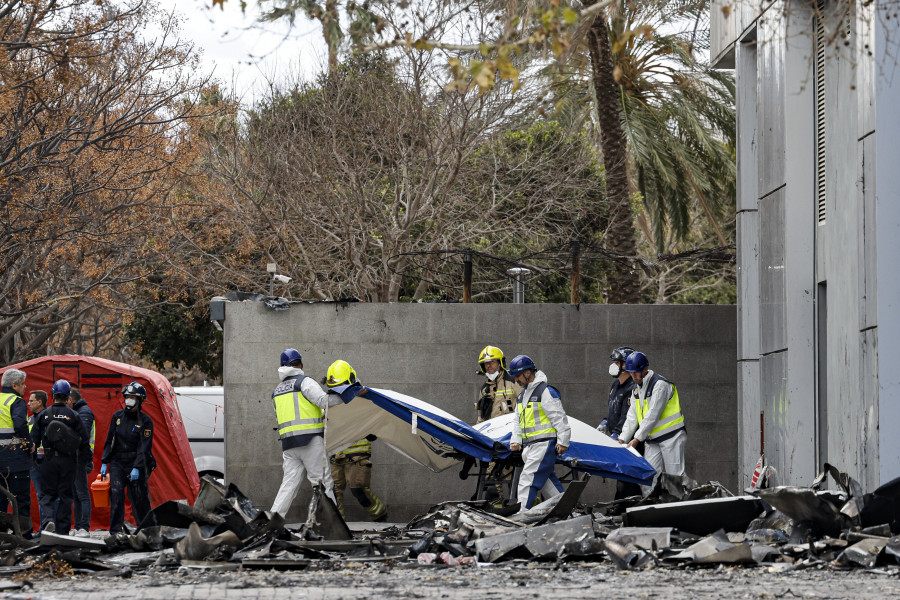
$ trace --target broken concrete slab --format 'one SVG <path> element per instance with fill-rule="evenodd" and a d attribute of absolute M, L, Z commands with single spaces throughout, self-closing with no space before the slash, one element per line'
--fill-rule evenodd
<path fill-rule="evenodd" d="M 528 558 L 544 558 L 555 557 L 566 543 L 579 541 L 596 536 L 593 529 L 593 520 L 590 514 L 575 518 L 547 525 L 533 527 L 483 538 L 474 541 L 478 558 L 485 562 L 496 562 L 508 556 Z"/>
<path fill-rule="evenodd" d="M 728 531 L 745 531 L 749 523 L 763 512 L 764 506 L 758 499 L 751 496 L 737 496 L 739 497 L 717 498 L 677 502 L 655 505 L 627 508 L 624 517 L 624 525 L 636 527 L 671 527 L 698 535 L 706 535 L 721 529 Z"/>

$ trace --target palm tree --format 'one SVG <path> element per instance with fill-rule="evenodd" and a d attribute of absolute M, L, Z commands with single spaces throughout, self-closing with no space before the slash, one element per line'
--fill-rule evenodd
<path fill-rule="evenodd" d="M 554 102 L 559 110 L 568 111 L 572 118 L 590 118 L 598 129 L 606 172 L 610 225 L 604 241 L 609 249 L 633 257 L 636 249 L 634 221 L 631 205 L 632 192 L 639 191 L 651 217 L 652 229 L 647 231 L 659 249 L 663 248 L 666 230 L 684 238 L 691 224 L 691 209 L 698 204 L 722 246 L 728 244 L 717 219 L 723 206 L 733 201 L 735 180 L 734 148 L 735 142 L 734 82 L 730 73 L 715 70 L 695 56 L 708 48 L 707 1 L 681 2 L 676 10 L 659 0 L 622 1 L 616 9 L 600 13 L 580 40 L 587 45 L 590 64 L 574 45 L 567 68 L 556 75 Z M 609 302 L 639 302 L 638 283 L 628 264 L 617 264 Z M 585 7 L 593 5 L 597 0 L 584 0 Z M 594 107 L 592 114 L 577 107 Z"/>

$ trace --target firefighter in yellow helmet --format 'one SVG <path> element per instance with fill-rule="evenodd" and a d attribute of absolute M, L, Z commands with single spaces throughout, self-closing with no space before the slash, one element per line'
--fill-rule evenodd
<path fill-rule="evenodd" d="M 372 452 L 371 442 L 376 439 L 374 435 L 369 435 L 334 455 L 330 459 L 337 507 L 344 516 L 343 495 L 344 489 L 349 485 L 351 493 L 374 521 L 382 522 L 387 520 L 387 505 L 371 491 L 372 464 L 370 460 Z M 346 361 L 336 360 L 328 369 L 325 383 L 330 388 L 342 385 L 351 385 L 357 382 L 356 372 Z"/>
<path fill-rule="evenodd" d="M 522 388 L 515 382 L 515 378 L 508 373 L 506 359 L 501 349 L 493 346 L 486 346 L 478 355 L 479 374 L 484 375 L 485 380 L 481 388 L 476 406 L 478 423 L 515 411 L 516 399 Z M 489 495 L 495 506 L 500 507 L 507 497 L 504 488 L 504 482 L 511 482 L 514 467 L 493 461 L 488 465 L 487 472 L 488 476 L 496 481 L 494 488 L 496 494 Z"/>
<path fill-rule="evenodd" d="M 505 414 L 515 411 L 516 399 L 522 388 L 516 383 L 514 378 L 507 372 L 506 361 L 502 350 L 493 346 L 486 346 L 480 353 L 478 358 L 479 374 L 484 375 L 485 379 L 480 391 L 479 398 L 476 404 L 477 414 L 477 423 Z"/>

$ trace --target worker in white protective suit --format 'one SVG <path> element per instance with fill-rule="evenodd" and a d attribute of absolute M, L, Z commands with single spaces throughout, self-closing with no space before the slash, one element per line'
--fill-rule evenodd
<path fill-rule="evenodd" d="M 685 475 L 685 463 L 686 429 L 676 386 L 664 377 L 649 369 L 649 360 L 642 352 L 633 352 L 627 358 L 624 369 L 630 373 L 636 385 L 634 389 L 628 414 L 619 441 L 633 447 L 640 442 L 645 442 L 645 450 L 644 457 L 659 474 L 664 472 L 673 475 Z M 652 487 L 642 486 L 645 496 Z"/>
<path fill-rule="evenodd" d="M 511 361 L 508 372 L 515 377 L 516 383 L 524 388 L 517 398 L 517 418 L 514 423 L 510 446 L 511 451 L 521 451 L 524 464 L 518 483 L 517 495 L 521 511 L 531 508 L 539 492 L 543 494 L 545 500 L 563 493 L 563 488 L 554 470 L 556 457 L 564 454 L 570 444 L 571 430 L 557 390 L 548 384 L 546 375 L 537 369 L 531 358 L 520 354 Z"/>
<path fill-rule="evenodd" d="M 303 371 L 302 355 L 295 348 L 287 348 L 281 355 L 281 366 L 278 370 L 281 381 L 272 394 L 277 423 L 277 429 L 283 452 L 283 479 L 271 510 L 285 517 L 299 489 L 304 473 L 313 486 L 320 482 L 324 485 L 327 496 L 336 504 L 331 473 L 325 454 L 324 425 L 324 412 L 327 407 L 343 403 L 339 394 L 324 391 L 314 379 L 305 375 Z"/>

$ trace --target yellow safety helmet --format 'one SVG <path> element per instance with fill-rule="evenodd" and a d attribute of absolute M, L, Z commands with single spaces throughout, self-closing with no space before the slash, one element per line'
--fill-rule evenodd
<path fill-rule="evenodd" d="M 327 371 L 326 383 L 329 387 L 333 387 L 341 385 L 349 385 L 357 382 L 357 377 L 356 373 L 349 363 L 343 360 L 337 360 L 330 365 Z"/>
<path fill-rule="evenodd" d="M 498 360 L 500 363 L 500 368 L 505 371 L 507 367 L 506 359 L 503 353 L 499 348 L 492 346 L 486 346 L 479 355 L 478 362 L 480 369 L 480 374 L 485 374 L 483 367 L 483 363 L 492 360 Z"/>

